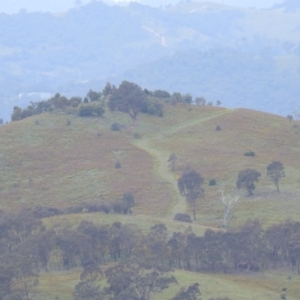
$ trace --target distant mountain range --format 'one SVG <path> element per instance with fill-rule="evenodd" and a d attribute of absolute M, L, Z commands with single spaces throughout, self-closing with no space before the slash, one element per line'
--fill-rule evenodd
<path fill-rule="evenodd" d="M 298 107 L 300 90 L 300 10 L 298 1 L 289 0 L 268 10 L 237 8 L 209 2 L 197 2 L 187 1 L 171 6 L 156 8 L 134 3 L 124 6 L 113 6 L 98 2 L 78 7 L 62 14 L 20 12 L 14 15 L 0 14 L 0 98 L 1 108 L 0 117 L 9 118 L 13 105 L 27 105 L 29 101 L 58 92 L 68 95 L 83 95 L 91 88 L 98 90 L 108 81 L 118 84 L 124 79 L 131 80 L 150 89 L 162 88 L 172 91 L 190 92 L 194 96 L 205 96 L 209 102 L 219 100 L 227 107 L 247 107 L 280 114 L 291 114 Z"/>

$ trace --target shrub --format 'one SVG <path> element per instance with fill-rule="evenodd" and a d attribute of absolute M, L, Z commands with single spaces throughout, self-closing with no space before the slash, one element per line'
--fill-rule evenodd
<path fill-rule="evenodd" d="M 119 161 L 118 160 L 115 164 L 115 168 L 118 169 L 122 168 L 121 167 L 121 165 Z"/>
<path fill-rule="evenodd" d="M 110 129 L 113 131 L 120 131 L 121 129 L 121 125 L 117 123 L 114 123 L 112 124 Z"/>
<path fill-rule="evenodd" d="M 217 125 L 216 127 L 216 131 L 221 131 L 222 130 L 220 125 Z"/>
<path fill-rule="evenodd" d="M 171 96 L 167 91 L 161 90 L 155 90 L 154 93 L 154 97 L 159 98 L 170 98 Z"/>
<path fill-rule="evenodd" d="M 78 205 L 69 207 L 68 207 L 64 210 L 64 214 L 80 214 L 85 207 L 85 205 L 83 204 Z"/>
<path fill-rule="evenodd" d="M 131 212 L 131 208 L 136 205 L 135 204 L 134 196 L 130 193 L 126 193 L 124 194 L 123 195 L 123 204 L 125 209 L 124 212 L 125 213 Z"/>
<path fill-rule="evenodd" d="M 245 152 L 244 155 L 245 156 L 250 157 L 254 157 L 255 156 L 255 152 L 254 152 L 250 150 L 250 151 Z"/>
<path fill-rule="evenodd" d="M 152 98 L 148 97 L 144 102 L 142 108 L 141 107 L 141 112 L 147 114 L 155 116 L 163 117 L 163 104 L 156 100 Z"/>
<path fill-rule="evenodd" d="M 105 111 L 101 106 L 92 104 L 90 104 L 80 105 L 78 113 L 80 117 L 98 116 L 102 116 L 105 112 Z"/>
<path fill-rule="evenodd" d="M 39 219 L 46 218 L 58 215 L 62 215 L 64 213 L 60 210 L 55 208 L 43 206 L 37 206 L 33 208 L 33 213 L 34 217 Z"/>
<path fill-rule="evenodd" d="M 119 214 L 123 213 L 124 209 L 124 208 L 122 204 L 123 203 L 117 202 L 115 202 L 112 206 L 112 208 L 114 212 L 115 213 Z"/>
<path fill-rule="evenodd" d="M 101 204 L 99 207 L 99 211 L 103 211 L 104 213 L 109 214 L 109 213 L 111 209 L 110 205 L 108 204 Z"/>
<path fill-rule="evenodd" d="M 215 186 L 216 184 L 216 179 L 210 179 L 209 182 L 209 186 Z"/>
<path fill-rule="evenodd" d="M 135 133 L 134 136 L 135 139 L 141 139 L 141 137 L 142 137 L 140 133 Z"/>
<path fill-rule="evenodd" d="M 192 223 L 192 220 L 189 214 L 185 213 L 177 213 L 174 218 L 174 220 L 188 223 Z"/>
<path fill-rule="evenodd" d="M 71 125 L 71 123 L 70 119 L 67 119 L 66 125 L 69 126 Z"/>

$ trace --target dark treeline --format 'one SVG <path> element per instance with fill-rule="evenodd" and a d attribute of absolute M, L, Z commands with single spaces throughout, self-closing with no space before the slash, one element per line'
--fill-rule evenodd
<path fill-rule="evenodd" d="M 221 231 L 207 230 L 203 236 L 197 236 L 190 228 L 183 232 L 170 233 L 164 224 L 158 224 L 151 227 L 149 233 L 145 234 L 134 225 L 123 225 L 118 222 L 111 225 L 98 226 L 88 221 L 82 221 L 76 230 L 69 227 L 48 229 L 43 226 L 42 221 L 34 217 L 33 211 L 28 209 L 17 213 L 1 213 L 0 220 L 0 299 L 6 299 L 5 295 L 21 290 L 23 294 L 29 294 L 36 284 L 39 272 L 43 271 L 64 270 L 84 266 L 87 261 L 91 261 L 100 266 L 111 262 L 118 263 L 131 262 L 141 264 L 149 269 L 168 270 L 176 268 L 199 272 L 218 272 L 231 273 L 247 271 L 256 271 L 286 267 L 294 269 L 300 274 L 300 223 L 292 221 L 274 225 L 264 230 L 259 221 L 249 221 L 237 230 Z"/>

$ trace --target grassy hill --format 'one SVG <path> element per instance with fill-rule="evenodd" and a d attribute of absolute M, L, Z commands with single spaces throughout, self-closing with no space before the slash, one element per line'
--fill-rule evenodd
<path fill-rule="evenodd" d="M 164 222 L 171 231 L 185 231 L 189 224 L 172 221 L 177 212 L 192 212 L 178 192 L 177 181 L 188 164 L 205 178 L 205 198 L 198 201 L 197 220 L 192 226 L 195 233 L 202 234 L 206 228 L 220 228 L 222 223 L 223 207 L 219 199 L 219 186 L 209 186 L 209 180 L 214 178 L 226 193 L 238 194 L 240 199 L 228 226 L 236 227 L 250 218 L 257 218 L 266 226 L 289 219 L 300 221 L 300 163 L 299 159 L 300 143 L 300 124 L 278 116 L 244 109 L 231 110 L 223 108 L 180 105 L 165 105 L 163 118 L 140 114 L 135 127 L 127 115 L 117 112 L 108 112 L 101 118 L 82 118 L 61 113 L 47 113 L 8 124 L 0 128 L 0 210 L 16 210 L 25 205 L 33 206 L 42 205 L 62 208 L 85 202 L 108 202 L 120 199 L 123 193 L 131 192 L 137 201 L 131 216 L 99 213 L 56 216 L 43 220 L 46 227 L 69 225 L 76 227 L 84 218 L 99 224 L 118 222 L 135 224 L 145 232 L 155 223 Z M 289 299 L 298 299 L 297 288 L 300 278 L 280 271 L 239 276 L 219 274 L 198 274 L 181 271 L 176 272 L 180 285 L 187 285 L 199 280 L 204 300 L 212 296 L 227 295 L 232 299 L 277 299 L 281 288 L 285 286 L 289 289 Z M 79 277 L 80 270 L 40 275 L 39 293 L 51 299 L 58 295 L 60 299 L 71 299 L 72 291 Z M 252 167 L 263 173 L 252 198 L 247 196 L 245 190 L 236 190 L 235 184 L 239 170 Z M 272 160 L 279 160 L 284 164 L 286 177 L 280 181 L 281 194 L 277 193 L 275 187 L 266 176 L 266 167 Z M 170 170 L 167 161 L 172 152 L 179 158 L 174 173 Z M 161 299 L 170 299 L 179 287 L 166 291 Z M 122 125 L 122 131 L 111 131 L 111 125 L 114 121 Z M 243 154 L 250 149 L 256 153 L 255 157 L 247 157 Z M 120 169 L 114 168 L 117 161 L 122 165 Z M 55 284 L 57 290 L 49 289 Z M 217 125 L 221 127 L 220 131 L 215 130 Z"/>
<path fill-rule="evenodd" d="M 76 116 L 55 113 L 40 115 L 17 122 L 10 123 L 0 128 L 1 140 L 0 150 L 1 164 L 1 209 L 16 209 L 24 204 L 33 205 L 45 205 L 57 207 L 65 207 L 77 204 L 83 201 L 112 201 L 119 198 L 126 192 L 132 192 L 138 202 L 133 214 L 172 218 L 176 212 L 183 212 L 188 209 L 183 198 L 178 195 L 177 180 L 187 164 L 191 166 L 205 177 L 205 198 L 199 202 L 197 222 L 208 226 L 219 226 L 222 215 L 222 206 L 219 200 L 218 186 L 208 186 L 209 179 L 215 178 L 227 193 L 233 192 L 240 195 L 240 203 L 237 207 L 232 224 L 240 224 L 250 217 L 262 219 L 266 225 L 290 218 L 299 219 L 299 192 L 300 168 L 299 155 L 300 143 L 298 139 L 300 128 L 297 122 L 290 123 L 286 118 L 250 110 L 230 110 L 216 107 L 176 106 L 166 105 L 164 118 L 140 115 L 136 127 L 132 123 L 128 116 L 121 113 L 108 113 L 102 118 L 80 118 Z M 257 169 L 262 175 L 253 198 L 246 197 L 246 191 L 237 191 L 235 187 L 238 171 L 249 167 Z M 279 160 L 284 164 L 287 176 L 280 181 L 282 193 L 275 192 L 275 187 L 266 176 L 266 167 L 272 160 Z M 167 161 L 171 153 L 178 155 L 178 162 L 174 174 L 169 169 Z M 110 127 L 115 121 L 122 125 L 122 131 L 111 131 Z M 255 157 L 245 157 L 244 153 L 251 150 L 256 153 Z M 121 169 L 114 168 L 117 161 L 121 163 Z M 221 131 L 216 131 L 217 124 L 221 126 Z M 68 127 L 67 118 L 72 122 Z"/>

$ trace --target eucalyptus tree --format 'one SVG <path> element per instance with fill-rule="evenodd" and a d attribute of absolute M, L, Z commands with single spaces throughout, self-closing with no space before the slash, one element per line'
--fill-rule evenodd
<path fill-rule="evenodd" d="M 185 197 L 190 206 L 191 205 L 193 212 L 194 220 L 196 220 L 196 201 L 199 197 L 203 197 L 204 195 L 204 190 L 202 187 L 202 183 L 203 185 L 204 181 L 203 177 L 199 173 L 192 169 L 187 169 L 178 180 L 178 187 L 181 195 Z"/>

